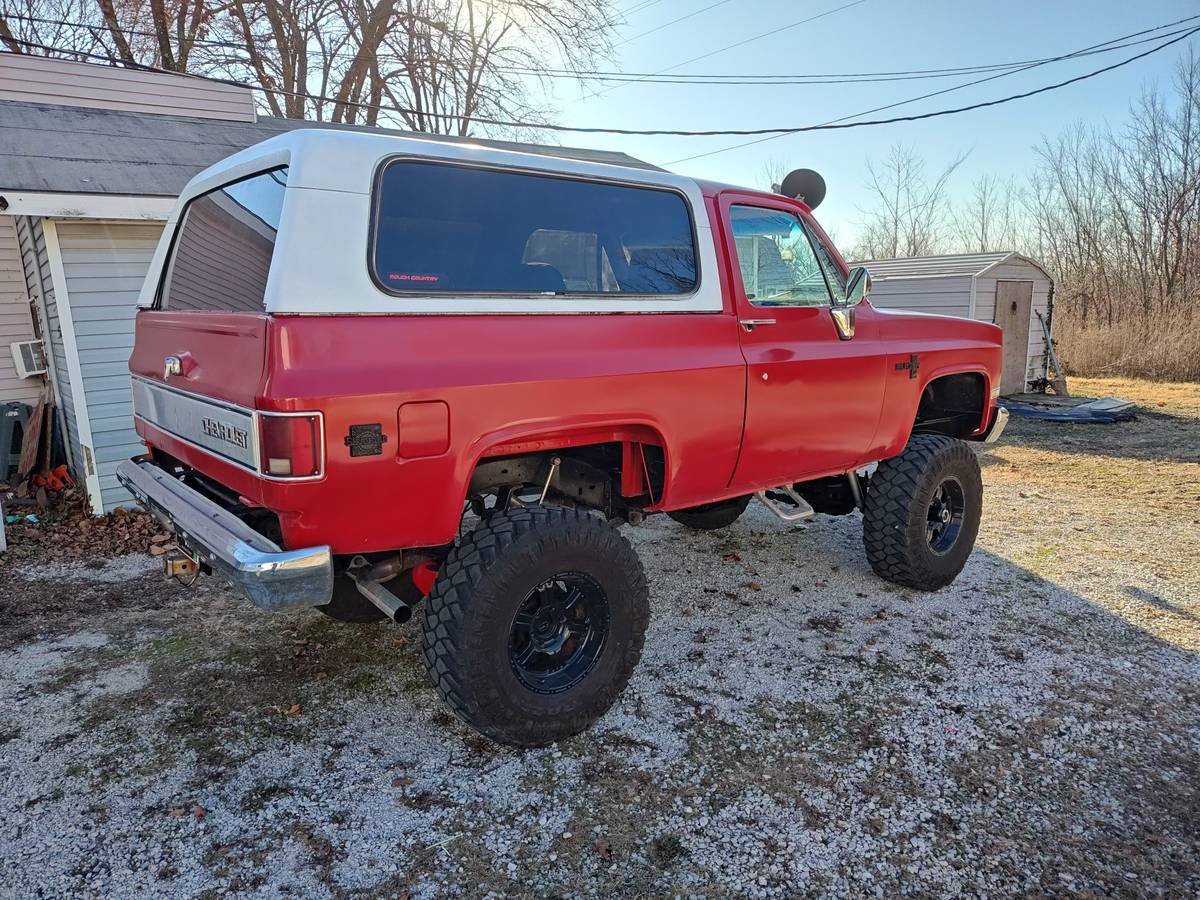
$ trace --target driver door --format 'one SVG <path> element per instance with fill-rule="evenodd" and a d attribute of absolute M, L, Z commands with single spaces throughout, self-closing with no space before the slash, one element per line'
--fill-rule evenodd
<path fill-rule="evenodd" d="M 750 491 L 848 471 L 865 462 L 880 418 L 885 367 L 877 322 L 868 303 L 859 305 L 853 338 L 841 339 L 833 317 L 834 297 L 844 293 L 847 270 L 797 204 L 755 195 L 732 195 L 722 197 L 722 219 L 729 255 L 742 352 L 747 364 L 747 399 L 742 446 L 732 482 Z"/>

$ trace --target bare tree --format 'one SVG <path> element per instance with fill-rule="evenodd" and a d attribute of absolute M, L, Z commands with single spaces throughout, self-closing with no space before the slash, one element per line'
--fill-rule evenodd
<path fill-rule="evenodd" d="M 194 53 L 204 40 L 209 24 L 219 8 L 205 0 L 9 0 L 0 11 L 0 40 L 10 52 L 75 56 L 93 61 L 96 56 L 127 65 L 148 65 L 180 72 L 190 71 Z"/>
<path fill-rule="evenodd" d="M 763 162 L 761 173 L 761 183 L 764 190 L 778 191 L 785 176 L 790 170 L 786 162 L 776 157 L 770 157 Z"/>
<path fill-rule="evenodd" d="M 959 246 L 965 252 L 983 253 L 1017 249 L 1023 242 L 1023 224 L 1021 220 L 1021 192 L 1012 179 L 1005 181 L 994 175 L 985 174 L 976 179 L 966 200 L 956 205 L 953 210 L 952 219 Z"/>
<path fill-rule="evenodd" d="M 260 85 L 263 108 L 272 115 L 364 124 L 394 124 L 416 130 L 467 135 L 477 130 L 523 135 L 522 128 L 490 125 L 480 120 L 505 120 L 540 124 L 552 117 L 549 83 L 540 72 L 553 67 L 584 74 L 611 53 L 611 32 L 617 20 L 609 0 L 580 4 L 570 0 L 506 0 L 505 4 L 476 0 L 9 0 L 0 14 L 0 40 L 7 49 L 69 56 L 97 55 L 118 63 L 151 65 L 177 71 L 227 77 Z"/>
<path fill-rule="evenodd" d="M 926 163 L 910 148 L 896 143 L 882 162 L 868 161 L 868 185 L 878 201 L 876 208 L 867 214 L 854 255 L 858 258 L 891 258 L 933 254 L 944 250 L 948 239 L 950 213 L 947 193 L 952 176 L 965 160 L 967 153 L 960 154 L 932 178 L 926 174 Z"/>

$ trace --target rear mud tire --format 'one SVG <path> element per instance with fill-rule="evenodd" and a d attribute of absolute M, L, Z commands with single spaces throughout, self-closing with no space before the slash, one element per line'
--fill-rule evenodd
<path fill-rule="evenodd" d="M 697 530 L 718 530 L 732 525 L 745 511 L 752 497 L 748 495 L 700 506 L 668 512 L 668 516 L 686 527 Z"/>
<path fill-rule="evenodd" d="M 330 602 L 315 608 L 328 617 L 341 622 L 364 624 L 379 622 L 387 618 L 384 612 L 358 591 L 356 584 L 348 575 L 340 574 L 335 577 L 332 598 Z M 422 600 L 422 596 L 408 571 L 382 585 L 414 606 Z"/>
<path fill-rule="evenodd" d="M 937 590 L 951 583 L 960 573 L 972 551 L 978 531 L 982 507 L 982 480 L 976 455 L 965 442 L 944 435 L 915 434 L 901 455 L 881 462 L 871 478 L 864 509 L 864 546 L 874 573 L 887 580 L 923 591 Z M 942 496 L 953 495 L 949 518 L 943 529 L 951 524 L 956 527 L 952 539 L 936 528 Z"/>
<path fill-rule="evenodd" d="M 536 507 L 510 509 L 491 516 L 463 539 L 445 560 L 425 606 L 422 647 L 434 688 L 459 718 L 491 740 L 517 747 L 539 747 L 584 731 L 603 715 L 623 691 L 639 659 L 649 616 L 647 584 L 642 565 L 630 544 L 611 525 L 578 509 Z M 523 639 L 517 622 L 546 585 L 564 577 L 588 584 L 602 606 L 603 635 L 592 661 L 546 691 L 533 687 L 513 645 Z M 570 643 L 564 649 L 570 659 L 588 643 Z"/>

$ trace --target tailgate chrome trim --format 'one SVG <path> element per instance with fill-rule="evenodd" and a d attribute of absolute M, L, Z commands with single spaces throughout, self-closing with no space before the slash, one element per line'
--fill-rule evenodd
<path fill-rule="evenodd" d="M 142 375 L 131 374 L 134 417 L 187 445 L 237 466 L 264 480 L 294 484 L 322 480 L 325 472 L 325 414 L 318 410 L 282 411 L 252 409 L 157 382 Z M 274 416 L 280 417 L 299 416 L 316 416 L 318 427 L 318 471 L 314 476 L 278 476 L 263 472 L 260 467 L 260 419 Z M 223 415 L 246 423 L 247 447 L 242 447 L 205 432 L 203 409 L 207 408 L 219 411 Z M 197 429 L 186 429 L 187 419 L 180 419 L 181 411 L 164 405 L 168 401 L 164 395 L 173 395 L 169 402 L 185 404 L 184 408 L 199 416 L 200 426 L 196 435 Z M 174 421 L 163 421 L 174 416 Z"/>
<path fill-rule="evenodd" d="M 126 460 L 118 465 L 117 478 L 145 509 L 174 531 L 179 541 L 196 554 L 201 561 L 223 576 L 257 606 L 266 609 L 323 605 L 331 600 L 334 574 L 331 549 L 329 545 L 285 551 L 229 512 L 149 461 Z"/>
<path fill-rule="evenodd" d="M 254 411 L 157 383 L 136 374 L 132 379 L 134 414 L 149 424 L 193 446 L 254 472 L 258 472 L 258 430 Z"/>

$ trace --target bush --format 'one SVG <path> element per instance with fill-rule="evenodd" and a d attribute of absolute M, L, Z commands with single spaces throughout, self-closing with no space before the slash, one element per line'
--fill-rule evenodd
<path fill-rule="evenodd" d="M 1056 350 L 1068 374 L 1082 376 L 1122 376 L 1164 381 L 1200 381 L 1200 315 L 1159 313 L 1149 317 L 1133 316 L 1109 326 L 1101 323 L 1079 324 L 1067 316 L 1056 316 L 1054 327 Z"/>

